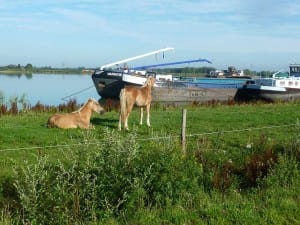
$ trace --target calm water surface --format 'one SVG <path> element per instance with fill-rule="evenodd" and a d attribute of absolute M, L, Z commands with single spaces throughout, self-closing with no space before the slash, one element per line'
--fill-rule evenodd
<path fill-rule="evenodd" d="M 69 100 L 75 98 L 78 103 L 84 103 L 88 98 L 92 97 L 99 100 L 99 96 L 97 93 L 90 75 L 67 74 L 43 74 L 21 75 L 10 75 L 0 74 L 0 98 L 4 97 L 4 102 L 9 102 L 9 99 L 13 97 L 20 97 L 25 94 L 26 99 L 28 104 L 34 105 L 38 102 L 47 105 L 56 105 L 64 103 Z M 1 103 L 3 100 L 0 99 Z M 73 95 L 69 97 L 69 95 Z"/>

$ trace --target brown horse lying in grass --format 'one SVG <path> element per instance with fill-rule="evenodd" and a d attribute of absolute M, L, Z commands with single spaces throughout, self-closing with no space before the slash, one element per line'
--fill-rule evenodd
<path fill-rule="evenodd" d="M 147 115 L 147 126 L 150 127 L 150 108 L 152 100 L 152 94 L 151 96 L 152 89 L 155 83 L 155 78 L 153 77 L 149 77 L 146 81 L 144 86 L 140 87 L 130 86 L 128 86 L 122 89 L 120 93 L 120 106 L 121 106 L 119 119 L 119 123 L 118 127 L 120 131 L 121 129 L 121 123 L 124 122 L 124 128 L 128 130 L 128 119 L 130 112 L 131 112 L 134 105 L 141 107 L 140 120 L 140 124 L 142 124 L 143 116 L 143 107 L 146 107 Z"/>
<path fill-rule="evenodd" d="M 47 122 L 48 127 L 54 127 L 67 129 L 70 128 L 82 128 L 84 129 L 93 128 L 93 125 L 90 124 L 90 119 L 92 115 L 93 112 L 102 113 L 100 114 L 104 113 L 104 108 L 94 99 L 90 98 L 80 109 L 71 113 L 65 114 L 56 114 L 52 116 L 48 119 L 48 124 Z"/>

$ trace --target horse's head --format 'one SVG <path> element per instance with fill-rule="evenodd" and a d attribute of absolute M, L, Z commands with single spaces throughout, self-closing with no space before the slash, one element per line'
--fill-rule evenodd
<path fill-rule="evenodd" d="M 147 78 L 146 85 L 152 88 L 153 88 L 154 85 L 156 80 L 155 79 L 155 78 L 150 76 L 150 77 Z"/>
<path fill-rule="evenodd" d="M 105 112 L 104 108 L 100 105 L 98 101 L 92 98 L 90 98 L 89 101 L 90 108 L 93 109 L 91 110 L 100 114 L 103 114 Z"/>

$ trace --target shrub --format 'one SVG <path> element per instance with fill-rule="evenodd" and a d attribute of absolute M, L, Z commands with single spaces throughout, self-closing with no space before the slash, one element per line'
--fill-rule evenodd
<path fill-rule="evenodd" d="M 145 147 L 140 146 L 136 141 L 136 132 L 129 133 L 123 137 L 116 131 L 105 130 L 101 144 L 88 144 L 97 142 L 92 131 L 84 132 L 82 139 L 76 148 L 72 148 L 62 151 L 64 157 L 59 163 L 53 164 L 45 157 L 38 158 L 38 164 L 29 164 L 20 169 L 16 169 L 16 180 L 15 185 L 19 195 L 22 208 L 22 214 L 26 223 L 37 224 L 69 224 L 88 223 L 106 219 L 114 215 L 124 214 L 129 215 L 135 212 L 137 208 L 152 206 L 165 207 L 181 201 L 187 201 L 190 196 L 198 190 L 201 177 L 201 170 L 193 158 L 183 158 L 180 151 L 170 145 L 166 146 L 153 142 Z"/>
<path fill-rule="evenodd" d="M 37 164 L 29 163 L 22 167 L 15 169 L 15 189 L 19 198 L 14 199 L 21 204 L 15 218 L 22 218 L 19 222 L 25 224 L 137 224 L 153 223 L 188 224 L 206 222 L 235 223 L 242 220 L 245 224 L 253 222 L 251 218 L 255 217 L 257 223 L 274 223 L 276 218 L 282 223 L 286 223 L 286 217 L 293 221 L 298 219 L 297 199 L 300 176 L 299 167 L 295 152 L 300 152 L 296 144 L 291 145 L 293 150 L 285 149 L 281 146 L 273 144 L 269 145 L 262 145 L 261 149 L 257 149 L 245 156 L 243 167 L 238 167 L 233 163 L 222 160 L 221 152 L 216 152 L 217 159 L 213 159 L 213 154 L 205 150 L 209 143 L 203 142 L 203 151 L 197 153 L 195 158 L 194 153 L 183 156 L 180 150 L 180 145 L 174 139 L 169 142 L 156 140 L 144 142 L 137 142 L 136 130 L 124 133 L 106 128 L 102 133 L 103 140 L 97 139 L 98 135 L 92 130 L 80 131 L 75 143 L 68 147 L 61 149 L 62 157 L 56 162 L 44 156 L 38 156 Z M 241 180 L 254 178 L 258 184 L 244 192 L 240 191 Z M 252 163 L 261 165 L 253 169 L 255 175 L 245 173 L 252 169 Z M 280 206 L 280 200 L 284 194 L 285 200 L 284 205 Z M 281 210 L 285 212 L 279 216 Z M 289 211 L 289 206 L 294 211 Z"/>

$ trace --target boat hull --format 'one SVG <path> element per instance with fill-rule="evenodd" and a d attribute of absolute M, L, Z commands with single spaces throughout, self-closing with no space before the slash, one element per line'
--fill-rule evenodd
<path fill-rule="evenodd" d="M 269 102 L 284 101 L 291 101 L 300 99 L 300 89 L 290 88 L 281 88 L 262 86 L 256 85 L 258 86 L 250 85 L 246 85 L 242 88 L 238 89 L 237 96 L 236 98 L 242 100 L 251 101 L 260 100 Z"/>
<path fill-rule="evenodd" d="M 197 87 L 191 88 L 169 87 L 155 87 L 152 92 L 152 97 L 154 102 L 158 102 L 161 104 L 167 104 L 182 105 L 188 103 L 202 103 L 214 101 L 218 101 L 222 102 L 235 100 L 234 99 L 238 89 L 230 88 L 203 88 Z"/>
<path fill-rule="evenodd" d="M 107 71 L 97 71 L 92 74 L 92 79 L 95 87 L 100 97 L 104 99 L 108 98 L 113 99 L 117 99 L 119 98 L 119 94 L 121 89 L 124 88 L 125 83 L 122 80 L 122 73 L 113 72 Z"/>
<path fill-rule="evenodd" d="M 157 82 L 157 85 L 153 89 L 152 94 L 153 102 L 158 102 L 161 104 L 168 104 L 181 105 L 191 103 L 201 103 L 213 101 L 233 101 L 237 92 L 238 88 L 228 88 L 223 86 L 223 88 L 209 87 L 208 88 L 200 86 L 192 85 L 187 85 L 187 83 L 181 82 Z M 93 73 L 92 78 L 97 91 L 101 98 L 102 99 L 114 99 L 118 100 L 120 91 L 124 86 L 129 85 L 135 85 L 122 80 L 122 74 L 118 74 L 103 72 Z M 134 86 L 141 86 L 139 83 Z"/>

